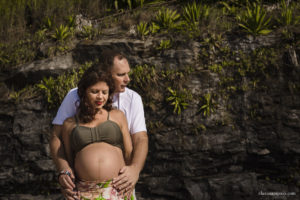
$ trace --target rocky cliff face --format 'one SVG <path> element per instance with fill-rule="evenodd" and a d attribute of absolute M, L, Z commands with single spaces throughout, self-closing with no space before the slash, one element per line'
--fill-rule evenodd
<path fill-rule="evenodd" d="M 158 199 L 233 200 L 276 199 L 298 199 L 300 183 L 300 83 L 299 49 L 286 52 L 280 59 L 284 65 L 259 84 L 268 90 L 245 91 L 234 93 L 226 101 L 219 96 L 218 105 L 214 113 L 206 117 L 199 113 L 199 100 L 194 98 L 190 106 L 179 115 L 173 113 L 166 108 L 154 111 L 147 106 L 145 110 L 149 137 L 149 152 L 146 164 L 136 187 L 139 199 Z M 0 175 L 1 199 L 62 199 L 59 193 L 54 166 L 50 158 L 48 145 L 51 123 L 56 111 L 48 111 L 42 98 L 36 98 L 16 103 L 5 99 L 1 101 L 0 120 L 0 156 L 1 160 Z M 160 53 L 155 52 L 155 46 L 159 41 L 150 38 L 144 41 L 127 38 L 118 39 L 104 38 L 95 42 L 81 42 L 69 53 L 60 57 L 36 62 L 26 65 L 6 79 L 7 84 L 17 83 L 22 85 L 26 81 L 32 82 L 42 79 L 42 75 L 59 73 L 60 69 L 73 67 L 85 61 L 95 59 L 102 50 L 112 45 L 121 49 L 128 54 L 131 66 L 144 63 L 162 68 L 167 66 L 176 70 L 188 65 L 197 69 L 189 75 L 184 85 L 192 91 L 193 97 L 209 92 L 218 93 L 218 84 L 220 77 L 215 73 L 202 67 L 198 57 L 201 46 L 200 42 L 180 40 L 176 41 L 176 47 Z M 240 49 L 249 50 L 264 46 L 273 46 L 277 41 L 273 38 L 264 37 L 257 43 L 247 39 L 239 41 L 228 41 L 232 49 Z M 265 196 L 267 192 L 283 192 L 287 194 L 273 194 L 273 196 Z M 22 82 L 18 77 L 23 77 Z"/>

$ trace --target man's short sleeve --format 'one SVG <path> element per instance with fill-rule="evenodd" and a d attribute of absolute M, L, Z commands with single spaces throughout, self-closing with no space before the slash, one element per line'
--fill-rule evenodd
<path fill-rule="evenodd" d="M 65 119 L 66 119 L 75 115 L 76 111 L 76 104 L 77 100 L 79 103 L 79 98 L 77 92 L 77 88 L 73 88 L 75 89 L 71 89 L 65 97 L 59 108 L 57 113 L 56 116 L 52 122 L 52 124 L 58 125 L 62 125 Z"/>
<path fill-rule="evenodd" d="M 142 100 L 140 96 L 136 92 L 133 96 L 133 98 L 131 104 L 131 121 L 129 129 L 130 129 L 131 134 L 134 134 L 138 132 L 147 131 L 145 122 L 144 111 Z"/>

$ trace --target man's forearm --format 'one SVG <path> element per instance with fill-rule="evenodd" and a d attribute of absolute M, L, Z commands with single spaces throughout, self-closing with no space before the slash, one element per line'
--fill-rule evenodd
<path fill-rule="evenodd" d="M 133 148 L 133 155 L 131 165 L 132 165 L 138 170 L 139 174 L 140 172 L 143 168 L 147 155 L 148 151 L 148 137 L 146 132 L 140 132 L 133 135 L 132 134 Z"/>
<path fill-rule="evenodd" d="M 60 138 L 59 139 L 61 128 L 61 126 L 54 125 L 53 131 L 52 135 L 50 139 L 50 149 L 52 160 L 53 160 L 57 170 L 59 171 L 69 169 L 67 170 L 71 169 L 68 162 L 67 162 L 65 154 L 63 145 Z"/>

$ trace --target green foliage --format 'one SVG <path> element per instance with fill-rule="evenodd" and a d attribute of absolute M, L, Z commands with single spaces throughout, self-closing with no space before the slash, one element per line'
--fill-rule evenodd
<path fill-rule="evenodd" d="M 76 19 L 74 15 L 71 15 L 67 17 L 67 25 L 70 29 L 74 29 L 76 25 L 76 23 L 75 19 Z"/>
<path fill-rule="evenodd" d="M 44 27 L 49 30 L 52 30 L 54 27 L 53 21 L 48 17 L 46 17 L 44 21 Z"/>
<path fill-rule="evenodd" d="M 215 49 L 220 49 L 223 41 L 222 35 L 220 34 L 209 34 L 208 36 L 204 38 L 202 43 L 205 45 L 207 45 L 209 47 L 209 51 L 212 51 L 214 54 L 217 50 Z"/>
<path fill-rule="evenodd" d="M 199 112 L 203 113 L 204 118 L 205 117 L 209 117 L 211 113 L 214 113 L 215 111 L 216 104 L 213 98 L 213 95 L 210 93 L 209 93 L 205 94 L 205 95 L 201 97 L 201 103 L 200 107 Z"/>
<path fill-rule="evenodd" d="M 81 14 L 86 16 L 94 18 L 105 15 L 106 9 L 112 1 L 110 0 L 77 0 L 0 0 L 0 36 L 1 42 L 8 41 L 14 41 L 17 39 L 24 38 L 25 34 L 29 32 L 31 33 L 36 31 L 41 28 L 46 28 L 49 30 L 55 30 L 55 25 L 64 24 L 66 19 L 68 20 L 69 16 L 75 16 Z M 69 27 L 73 27 L 71 21 L 67 22 Z"/>
<path fill-rule="evenodd" d="M 153 22 L 152 22 L 150 26 L 149 27 L 149 31 L 153 34 L 157 33 L 159 31 L 160 27 L 160 26 Z"/>
<path fill-rule="evenodd" d="M 288 5 L 287 5 L 285 0 L 281 0 L 280 9 L 281 10 L 280 17 L 276 19 L 279 24 L 283 26 L 288 26 L 295 25 L 299 24 L 300 18 L 300 16 L 295 16 L 295 12 L 294 14 L 295 8 L 295 4 L 293 2 Z"/>
<path fill-rule="evenodd" d="M 68 26 L 65 26 L 61 24 L 58 28 L 55 29 L 55 33 L 52 35 L 52 39 L 53 37 L 56 41 L 61 42 L 65 41 L 66 39 L 70 37 L 72 33 L 69 28 Z"/>
<path fill-rule="evenodd" d="M 209 65 L 209 69 L 213 72 L 217 73 L 221 73 L 222 69 L 223 69 L 222 66 L 223 65 L 218 64 L 214 64 L 210 66 Z"/>
<path fill-rule="evenodd" d="M 0 69 L 5 67 L 8 63 L 10 63 L 9 55 L 7 54 L 5 50 L 7 47 L 8 46 L 0 43 Z"/>
<path fill-rule="evenodd" d="M 266 16 L 266 12 L 263 7 L 260 3 L 255 3 L 250 4 L 250 2 L 247 6 L 246 11 L 243 11 L 241 15 L 237 15 L 237 19 L 239 22 L 239 26 L 247 32 L 255 36 L 262 34 L 263 35 L 267 34 L 271 32 L 271 30 L 269 30 L 269 23 L 271 19 L 271 17 L 267 18 Z"/>
<path fill-rule="evenodd" d="M 34 40 L 39 43 L 43 42 L 43 40 L 44 42 L 47 36 L 47 29 L 39 29 L 41 30 L 37 30 L 34 35 Z"/>
<path fill-rule="evenodd" d="M 189 104 L 188 103 L 191 99 L 192 97 L 190 91 L 186 90 L 187 89 L 179 90 L 175 90 L 170 87 L 168 87 L 167 90 L 169 91 L 170 95 L 170 96 L 166 98 L 166 101 L 170 102 L 170 106 L 171 105 L 174 107 L 173 112 L 179 114 L 177 115 L 181 114 L 181 111 L 185 109 L 186 109 Z"/>
<path fill-rule="evenodd" d="M 168 69 L 168 68 L 158 70 L 155 66 L 151 66 L 144 64 L 146 65 L 138 65 L 132 68 L 130 76 L 131 77 L 131 81 L 129 86 L 136 91 L 141 94 L 143 94 L 143 100 L 145 107 L 149 108 L 154 111 L 160 110 L 165 108 L 165 101 L 168 97 L 165 95 L 169 95 L 169 92 L 166 93 L 168 87 L 175 91 L 179 91 L 180 95 L 185 92 L 185 98 L 181 98 L 187 101 L 190 100 L 188 91 L 183 91 L 185 90 L 180 89 L 188 76 L 193 71 L 191 67 L 186 67 L 185 69 L 181 70 Z M 182 111 L 182 105 L 179 110 Z M 174 101 L 179 99 L 177 97 Z M 176 108 L 176 112 L 178 112 L 177 107 Z"/>
<path fill-rule="evenodd" d="M 157 85 L 157 80 L 158 82 L 159 77 L 156 70 L 154 66 L 150 66 L 145 64 L 146 65 L 138 65 L 134 67 L 131 71 L 131 74 L 130 74 L 132 81 L 130 82 L 131 86 L 139 91 L 143 92 L 141 93 L 147 92 L 147 85 Z"/>
<path fill-rule="evenodd" d="M 160 74 L 156 69 L 154 66 L 150 66 L 145 64 L 146 65 L 138 65 L 132 68 L 130 76 L 131 78 L 130 84 L 130 88 L 134 89 L 136 91 L 141 94 L 143 94 L 143 100 L 145 107 L 149 107 L 153 110 L 156 110 L 159 106 L 159 102 L 163 101 L 163 97 L 161 93 L 157 88 L 163 88 L 159 85 L 160 83 L 160 78 L 161 80 Z"/>
<path fill-rule="evenodd" d="M 238 8 L 234 5 L 230 5 L 228 2 L 222 1 L 219 3 L 223 6 L 222 11 L 224 15 L 234 15 L 232 16 L 236 15 Z"/>
<path fill-rule="evenodd" d="M 23 101 L 37 96 L 38 94 L 37 87 L 35 86 L 28 85 L 30 86 L 25 86 L 25 87 L 18 91 L 14 91 L 10 92 L 9 97 L 15 101 L 16 103 L 20 103 L 18 102 Z"/>
<path fill-rule="evenodd" d="M 83 25 L 82 30 L 79 34 L 79 36 L 85 39 L 87 39 L 92 40 L 100 35 L 101 35 L 101 31 L 97 29 L 92 27 L 93 26 L 84 26 Z"/>
<path fill-rule="evenodd" d="M 191 3 L 193 4 L 189 4 L 183 8 L 183 17 L 186 23 L 186 25 L 192 29 L 196 29 L 198 27 L 199 23 L 199 22 L 207 20 L 209 15 L 210 9 L 208 5 L 197 4 L 196 2 Z"/>
<path fill-rule="evenodd" d="M 148 23 L 146 22 L 140 22 L 137 26 L 137 31 L 139 36 L 140 36 L 143 40 L 145 36 L 149 34 Z"/>
<path fill-rule="evenodd" d="M 27 62 L 31 61 L 36 57 L 37 51 L 37 45 L 30 39 L 26 39 L 28 40 L 23 40 L 17 41 L 17 42 L 10 45 L 0 43 L 0 69 L 8 68 L 8 66 L 14 66 L 26 63 Z"/>
<path fill-rule="evenodd" d="M 77 84 L 84 72 L 88 67 L 90 67 L 91 63 L 86 63 L 86 64 L 82 66 L 77 70 L 73 70 L 70 72 L 65 73 L 61 75 L 56 78 L 50 77 L 48 78 L 44 77 L 44 78 L 39 85 L 38 83 L 37 86 L 41 92 L 45 95 L 48 105 L 49 109 L 57 109 L 65 96 L 69 90 L 77 86 Z"/>
<path fill-rule="evenodd" d="M 274 49 L 270 48 L 260 48 L 253 51 L 247 54 L 240 51 L 236 52 L 229 51 L 223 56 L 223 60 L 218 64 L 216 64 L 218 67 L 223 69 L 215 71 L 219 74 L 220 79 L 219 83 L 222 89 L 228 94 L 233 94 L 239 92 L 250 90 L 264 90 L 265 86 L 261 84 L 263 82 L 270 76 L 276 72 L 278 68 L 278 63 L 276 53 Z"/>
<path fill-rule="evenodd" d="M 180 27 L 181 25 L 181 23 L 179 23 L 180 17 L 180 15 L 176 10 L 172 10 L 168 8 L 164 8 L 160 9 L 155 17 L 155 22 L 159 25 L 160 29 L 175 29 Z"/>
<path fill-rule="evenodd" d="M 158 45 L 157 50 L 161 50 L 168 49 L 172 47 L 171 40 L 161 40 L 159 46 Z"/>

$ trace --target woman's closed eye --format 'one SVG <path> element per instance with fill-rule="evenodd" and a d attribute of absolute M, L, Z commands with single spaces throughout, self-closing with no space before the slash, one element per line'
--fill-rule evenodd
<path fill-rule="evenodd" d="M 92 95 L 93 94 L 96 94 L 100 91 L 96 90 L 91 90 Z"/>
<path fill-rule="evenodd" d="M 127 74 L 125 73 L 119 73 L 121 74 L 117 74 L 117 76 L 125 76 Z"/>

